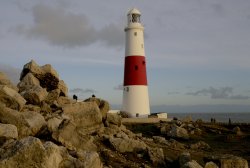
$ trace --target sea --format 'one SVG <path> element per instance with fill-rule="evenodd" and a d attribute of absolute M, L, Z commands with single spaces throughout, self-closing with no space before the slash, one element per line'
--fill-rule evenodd
<path fill-rule="evenodd" d="M 195 121 L 198 119 L 202 119 L 202 121 L 210 122 L 211 120 L 211 118 L 215 118 L 217 123 L 218 122 L 228 123 L 230 118 L 232 123 L 250 123 L 250 113 L 238 113 L 234 112 L 226 113 L 218 113 L 212 112 L 214 113 L 166 113 L 168 114 L 168 118 L 173 118 L 175 117 L 179 119 L 182 119 L 188 116 L 191 116 L 193 121 Z"/>

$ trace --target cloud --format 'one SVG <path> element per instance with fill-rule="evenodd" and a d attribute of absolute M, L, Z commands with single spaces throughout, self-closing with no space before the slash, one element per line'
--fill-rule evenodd
<path fill-rule="evenodd" d="M 108 46 L 123 46 L 123 34 L 122 30 L 118 25 L 112 24 L 109 25 L 100 30 L 96 30 L 91 24 L 86 16 L 82 14 L 77 14 L 68 11 L 62 6 L 54 8 L 43 4 L 40 4 L 33 7 L 33 14 L 34 24 L 28 27 L 25 25 L 20 25 L 16 26 L 15 31 L 29 38 L 41 39 L 46 41 L 53 45 L 60 46 L 68 48 L 76 47 L 89 45 L 99 41 L 103 43 Z"/>
<path fill-rule="evenodd" d="M 9 79 L 10 79 L 13 84 L 17 84 L 19 81 L 21 70 L 22 69 L 15 68 L 11 66 L 3 64 L 0 64 L 0 71 L 6 74 Z"/>
<path fill-rule="evenodd" d="M 176 91 L 174 92 L 168 92 L 168 95 L 174 95 L 179 94 L 181 93 Z"/>
<path fill-rule="evenodd" d="M 210 96 L 212 100 L 213 99 L 230 99 L 239 100 L 248 99 L 250 98 L 249 96 L 239 95 L 233 95 L 233 88 L 231 87 L 222 87 L 218 88 L 210 87 L 208 88 L 202 89 L 194 92 L 190 92 L 186 93 L 186 95 L 199 96 Z"/>
<path fill-rule="evenodd" d="M 123 90 L 123 88 L 124 88 L 122 84 L 120 84 L 116 86 L 115 85 L 114 90 L 120 90 L 118 91 Z"/>
<path fill-rule="evenodd" d="M 73 88 L 75 89 L 71 89 L 70 92 L 70 93 L 80 95 L 81 96 L 87 94 L 92 94 L 97 92 L 93 89 L 88 89 L 90 88 L 85 89 L 77 88 Z"/>

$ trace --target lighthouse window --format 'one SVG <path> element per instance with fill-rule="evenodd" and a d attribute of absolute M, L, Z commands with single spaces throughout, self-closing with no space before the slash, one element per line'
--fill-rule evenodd
<path fill-rule="evenodd" d="M 138 22 L 139 24 L 140 20 L 140 15 L 138 14 L 132 14 L 132 22 L 135 23 L 133 22 Z"/>
<path fill-rule="evenodd" d="M 134 36 L 137 36 L 137 32 L 134 32 Z"/>
<path fill-rule="evenodd" d="M 138 66 L 136 64 L 135 69 L 136 70 L 138 70 Z"/>

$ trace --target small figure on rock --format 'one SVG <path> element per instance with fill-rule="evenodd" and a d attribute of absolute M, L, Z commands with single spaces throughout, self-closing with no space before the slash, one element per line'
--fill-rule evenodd
<path fill-rule="evenodd" d="M 76 103 L 78 98 L 74 93 L 73 98 L 75 101 L 76 99 Z"/>
<path fill-rule="evenodd" d="M 93 94 L 92 97 L 93 98 L 97 97 Z"/>

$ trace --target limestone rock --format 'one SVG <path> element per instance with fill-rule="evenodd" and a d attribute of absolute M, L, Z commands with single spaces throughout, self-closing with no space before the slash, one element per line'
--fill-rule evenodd
<path fill-rule="evenodd" d="M 40 105 L 43 100 L 47 97 L 48 93 L 45 89 L 38 85 L 35 85 L 31 87 L 31 88 L 20 93 L 27 101 L 28 103 L 36 105 Z"/>
<path fill-rule="evenodd" d="M 159 166 L 157 167 L 161 166 L 164 166 L 165 164 L 165 159 L 164 155 L 163 150 L 162 148 L 149 148 L 148 150 L 148 154 L 150 159 L 152 162 L 154 166 Z"/>
<path fill-rule="evenodd" d="M 23 112 L 21 113 L 15 110 L 5 107 L 0 107 L 0 122 L 2 123 L 15 125 L 17 128 L 19 137 L 24 137 L 30 135 L 35 135 L 39 132 L 42 127 L 46 125 L 46 123 L 42 115 L 36 112 L 31 111 L 29 112 Z"/>
<path fill-rule="evenodd" d="M 75 102 L 73 100 L 68 98 L 68 97 L 61 96 L 57 99 L 57 103 L 61 106 L 68 104 L 72 104 Z"/>
<path fill-rule="evenodd" d="M 237 135 L 242 135 L 243 134 L 239 126 L 237 126 L 233 128 L 233 132 Z"/>
<path fill-rule="evenodd" d="M 107 114 L 110 108 L 110 106 L 108 102 L 104 100 L 97 98 L 94 97 L 84 100 L 86 102 L 95 102 L 99 108 L 102 115 L 103 122 L 105 119 L 106 121 Z"/>
<path fill-rule="evenodd" d="M 211 149 L 209 145 L 203 141 L 200 141 L 194 144 L 192 144 L 190 145 L 190 149 L 197 150 L 207 150 Z"/>
<path fill-rule="evenodd" d="M 210 161 L 211 162 L 208 162 L 206 163 L 204 168 L 219 168 L 215 163 Z"/>
<path fill-rule="evenodd" d="M 18 88 L 15 86 L 13 84 L 6 75 L 2 72 L 0 72 L 0 85 L 7 85 L 8 87 L 13 89 L 18 92 Z"/>
<path fill-rule="evenodd" d="M 18 138 L 18 134 L 17 127 L 15 125 L 9 124 L 4 124 L 0 123 L 0 139 L 4 138 L 4 139 L 8 140 L 6 139 L 10 139 L 14 138 L 12 139 L 16 139 Z"/>
<path fill-rule="evenodd" d="M 43 71 L 37 63 L 33 60 L 31 60 L 31 61 L 23 66 L 23 69 L 20 76 L 20 81 L 22 81 L 22 80 L 29 72 L 31 73 L 36 77 L 39 75 L 44 73 Z"/>
<path fill-rule="evenodd" d="M 94 151 L 79 151 L 81 152 L 77 152 L 77 158 L 83 162 L 83 167 L 86 168 L 102 168 L 103 166 L 98 153 Z"/>
<path fill-rule="evenodd" d="M 52 117 L 54 118 L 50 118 L 47 122 L 47 125 L 48 129 L 50 132 L 54 132 L 58 130 L 59 127 L 63 120 L 63 118 L 56 117 Z"/>
<path fill-rule="evenodd" d="M 50 74 L 56 78 L 59 79 L 59 76 L 57 72 L 50 64 L 46 64 L 46 65 L 41 66 L 42 71 L 44 71 L 46 73 Z"/>
<path fill-rule="evenodd" d="M 60 89 L 56 89 L 51 91 L 50 91 L 45 99 L 45 102 L 50 105 L 54 103 L 56 102 L 54 101 L 57 101 L 60 95 Z"/>
<path fill-rule="evenodd" d="M 121 120 L 122 120 L 121 116 L 116 113 L 108 113 L 107 116 L 106 123 L 114 124 L 120 126 L 121 124 Z"/>
<path fill-rule="evenodd" d="M 147 145 L 142 141 L 131 139 L 127 139 L 117 138 L 111 137 L 109 140 L 110 144 L 119 152 L 123 153 L 126 152 L 136 152 L 145 151 L 147 147 Z"/>
<path fill-rule="evenodd" d="M 23 80 L 19 82 L 17 86 L 19 88 L 19 92 L 23 92 L 22 91 L 30 89 L 32 86 L 40 86 L 40 84 L 39 80 L 35 77 L 34 76 L 32 73 L 29 73 L 25 75 L 26 76 L 22 79 Z"/>
<path fill-rule="evenodd" d="M 174 138 L 189 139 L 189 135 L 186 129 L 181 127 L 175 126 L 177 125 L 173 125 L 172 124 L 171 129 L 167 134 L 169 136 Z"/>
<path fill-rule="evenodd" d="M 194 160 L 193 160 L 191 161 L 190 161 L 183 165 L 181 168 L 204 168 Z"/>
<path fill-rule="evenodd" d="M 79 103 L 69 104 L 65 104 L 62 108 L 63 111 L 65 115 L 69 116 L 70 120 L 76 125 L 78 130 L 84 135 L 89 134 L 96 132 L 103 126 L 102 121 L 102 116 L 98 107 L 95 102 L 77 102 Z"/>
<path fill-rule="evenodd" d="M 179 157 L 179 163 L 180 167 L 184 166 L 187 162 L 191 161 L 191 157 L 189 152 L 183 152 Z"/>
<path fill-rule="evenodd" d="M 235 168 L 233 167 L 238 168 L 248 168 L 248 164 L 247 160 L 240 157 L 235 156 L 231 155 L 226 155 L 222 156 L 220 160 L 221 166 L 221 168 Z"/>
<path fill-rule="evenodd" d="M 37 138 L 33 137 L 26 137 L 26 138 L 19 140 L 18 140 L 1 150 L 0 153 L 1 158 L 0 159 L 0 168 L 4 168 L 23 167 L 29 167 L 50 168 L 54 168 L 59 167 L 60 163 L 63 159 L 61 155 L 61 151 L 59 147 L 52 143 L 51 142 L 47 143 L 43 146 L 42 142 Z"/>
<path fill-rule="evenodd" d="M 26 100 L 15 90 L 5 85 L 0 85 L 0 102 L 6 105 L 6 107 L 7 107 L 17 110 L 21 110 L 25 104 L 26 102 Z"/>
<path fill-rule="evenodd" d="M 68 88 L 64 81 L 63 80 L 59 80 L 58 87 L 58 88 L 60 91 L 60 96 L 66 96 L 67 98 L 68 94 Z"/>
<path fill-rule="evenodd" d="M 53 139 L 63 144 L 67 149 L 72 150 L 86 150 L 95 151 L 96 149 L 96 147 L 94 143 L 93 142 L 93 138 L 89 135 L 82 135 L 77 128 L 75 124 L 76 123 L 69 122 L 71 121 L 64 120 L 59 126 L 58 130 L 52 134 Z"/>
<path fill-rule="evenodd" d="M 155 143 L 158 143 L 168 145 L 169 144 L 167 140 L 163 137 L 159 136 L 153 136 L 153 139 Z"/>

